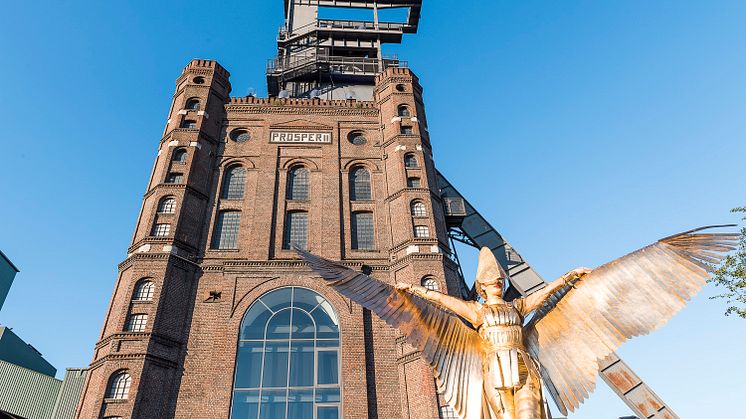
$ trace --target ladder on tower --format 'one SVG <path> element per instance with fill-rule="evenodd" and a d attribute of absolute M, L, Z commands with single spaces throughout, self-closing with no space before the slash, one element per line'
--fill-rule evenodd
<path fill-rule="evenodd" d="M 545 287 L 546 283 L 517 252 L 462 195 L 441 173 L 437 171 L 437 176 L 444 207 L 450 238 L 476 248 L 487 247 L 491 249 L 498 261 L 510 276 L 510 286 L 506 294 L 506 299 L 513 299 L 522 296 L 527 296 Z M 672 409 L 664 403 L 656 393 L 636 375 L 632 369 L 613 352 L 608 358 L 599 362 L 600 376 L 637 416 L 644 419 L 679 419 Z M 458 262 L 458 257 L 454 255 L 454 259 Z M 451 249 L 455 254 L 455 248 Z"/>

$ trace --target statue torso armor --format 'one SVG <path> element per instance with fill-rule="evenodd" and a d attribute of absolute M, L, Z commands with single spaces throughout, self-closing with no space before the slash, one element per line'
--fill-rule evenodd
<path fill-rule="evenodd" d="M 494 387 L 503 389 L 520 387 L 526 378 L 528 359 L 523 340 L 523 316 L 521 312 L 523 300 L 519 299 L 514 302 L 494 305 L 483 304 L 480 313 L 481 324 L 478 329 L 479 335 L 489 343 L 488 355 L 484 367 L 490 370 L 491 376 L 495 378 Z"/>

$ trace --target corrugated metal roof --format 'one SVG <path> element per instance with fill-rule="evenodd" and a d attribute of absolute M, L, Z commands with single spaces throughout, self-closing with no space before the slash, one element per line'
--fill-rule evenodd
<path fill-rule="evenodd" d="M 0 411 L 4 411 L 10 414 L 28 419 L 50 419 L 62 382 L 54 378 L 4 361 L 0 361 Z"/>
<path fill-rule="evenodd" d="M 75 414 L 78 403 L 80 399 L 86 378 L 87 370 L 83 369 L 67 369 L 64 380 L 55 404 L 51 419 L 73 419 Z"/>

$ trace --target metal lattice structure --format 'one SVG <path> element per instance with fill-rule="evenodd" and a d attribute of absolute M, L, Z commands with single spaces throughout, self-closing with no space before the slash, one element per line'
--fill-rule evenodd
<path fill-rule="evenodd" d="M 401 43 L 404 34 L 417 33 L 422 1 L 392 0 L 383 1 L 371 0 L 285 0 L 285 25 L 281 27 L 278 36 L 278 56 L 268 62 L 267 69 L 268 92 L 270 96 L 336 99 L 359 99 L 368 100 L 372 98 L 375 76 L 388 67 L 406 67 L 406 63 L 393 56 L 384 56 L 381 45 L 389 43 Z M 319 8 L 340 8 L 369 10 L 373 12 L 372 20 L 319 19 Z M 379 20 L 379 10 L 406 9 L 408 18 L 402 22 L 388 22 Z"/>

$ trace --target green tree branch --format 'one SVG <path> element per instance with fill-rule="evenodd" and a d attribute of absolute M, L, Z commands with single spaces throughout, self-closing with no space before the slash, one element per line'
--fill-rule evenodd
<path fill-rule="evenodd" d="M 727 256 L 723 262 L 716 270 L 710 282 L 726 290 L 721 294 L 710 298 L 713 299 L 725 299 L 728 305 L 725 314 L 727 316 L 735 314 L 742 318 L 746 318 L 746 228 L 743 228 L 740 243 L 738 249 L 734 254 Z M 746 207 L 739 207 L 730 211 L 736 213 L 746 213 Z M 742 220 L 746 220 L 745 216 Z"/>

